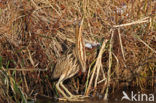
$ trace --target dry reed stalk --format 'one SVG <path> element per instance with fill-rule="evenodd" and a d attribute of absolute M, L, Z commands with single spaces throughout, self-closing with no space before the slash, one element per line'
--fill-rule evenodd
<path fill-rule="evenodd" d="M 101 62 L 102 61 L 102 55 L 105 50 L 104 51 L 105 47 L 108 40 L 104 40 L 103 44 L 103 43 L 96 61 L 96 63 L 93 69 L 93 72 L 92 71 L 91 78 L 90 77 L 89 84 L 86 90 L 85 95 L 88 96 L 90 92 L 90 89 L 93 81 L 93 78 L 94 78 L 95 73 L 97 71 L 97 73 L 96 73 L 96 79 L 95 80 L 94 88 L 96 88 L 97 87 L 97 81 L 99 76 L 99 71 L 100 71 L 100 69 L 103 69 L 103 68 L 101 68 L 102 67 L 102 63 Z M 90 76 L 90 75 L 89 76 Z M 104 76 L 105 77 L 105 76 Z M 104 79 L 105 79 L 105 78 Z"/>
<path fill-rule="evenodd" d="M 52 5 L 51 4 L 48 0 L 43 0 L 43 4 L 44 3 L 48 5 L 53 9 L 54 9 L 56 13 L 60 16 L 62 15 L 61 12 L 62 11 L 59 11 Z M 59 8 L 60 8 L 56 3 L 55 5 Z"/>
<path fill-rule="evenodd" d="M 115 67 L 116 73 L 118 76 L 119 74 L 119 60 L 115 54 L 113 53 L 112 53 L 115 58 L 117 63 Z"/>
<path fill-rule="evenodd" d="M 146 23 L 151 22 L 151 18 L 149 17 L 145 17 L 145 18 L 135 21 L 134 21 L 130 23 L 123 24 L 119 25 L 115 25 L 112 27 L 116 28 L 129 26 L 137 24 Z"/>
<path fill-rule="evenodd" d="M 113 40 L 114 34 L 114 30 L 111 30 L 112 33 L 111 36 L 109 48 L 109 67 L 107 73 L 107 85 L 106 92 L 104 96 L 104 100 L 107 100 L 108 98 L 108 92 L 110 84 L 111 77 L 111 73 L 112 61 L 112 54 Z"/>
<path fill-rule="evenodd" d="M 156 50 L 155 50 L 152 48 L 145 42 L 137 35 L 134 34 L 132 35 L 136 38 L 147 47 L 153 52 L 156 53 Z"/>
<path fill-rule="evenodd" d="M 26 74 L 26 71 L 35 71 L 26 76 L 27 81 L 30 80 L 30 83 L 28 84 L 30 91 L 32 87 L 34 92 L 38 91 L 42 92 L 43 89 L 46 94 L 51 96 L 50 92 L 52 89 L 47 87 L 53 85 L 46 83 L 49 81 L 45 81 L 45 84 L 40 83 L 40 87 L 38 90 L 38 85 L 33 87 L 31 84 L 35 84 L 43 78 L 31 80 L 36 76 L 36 71 L 45 71 L 48 69 L 40 69 L 39 65 L 35 66 L 37 61 L 38 65 L 42 62 L 52 60 L 54 64 L 57 56 L 58 58 L 62 49 L 61 45 L 65 39 L 69 41 L 69 45 L 76 42 L 72 39 L 73 37 L 73 26 L 69 25 L 68 26 L 65 24 L 72 24 L 75 19 L 83 15 L 86 21 L 84 27 L 84 32 L 86 39 L 101 40 L 101 37 L 109 37 L 109 33 L 112 24 L 116 24 L 127 23 L 121 25 L 116 25 L 113 27 L 118 29 L 125 28 L 129 29 L 122 29 L 126 34 L 119 42 L 121 47 L 122 56 L 126 59 L 125 62 L 127 66 L 131 65 L 135 72 L 138 69 L 138 73 L 145 73 L 145 75 L 154 75 L 154 71 L 155 65 L 150 65 L 148 60 L 148 62 L 142 61 L 142 59 L 151 56 L 155 55 L 156 51 L 155 44 L 155 7 L 155 1 L 151 0 L 148 2 L 143 0 L 134 2 L 123 0 L 110 2 L 110 0 L 103 1 L 101 0 L 84 0 L 80 1 L 78 0 L 74 1 L 70 0 L 29 0 L 25 1 L 15 0 L 1 0 L 0 4 L 0 35 L 1 42 L 0 48 L 0 52 L 6 52 L 2 56 L 4 59 L 3 63 L 2 63 L 5 68 L 6 72 L 11 72 L 11 76 L 15 74 L 13 77 L 17 83 L 17 84 L 24 80 L 24 79 L 20 77 L 16 77 L 16 75 L 21 75 L 22 73 L 17 71 L 24 71 Z M 30 49 L 30 53 L 28 52 L 21 55 L 18 59 L 12 58 L 7 59 L 8 57 L 13 55 L 15 52 L 9 55 L 5 56 L 7 54 L 6 51 L 16 51 L 9 47 L 14 44 L 18 51 L 23 53 L 23 48 L 25 51 L 25 46 L 20 42 L 28 38 L 26 38 L 21 35 L 25 32 L 30 32 L 29 35 L 34 35 L 34 39 L 29 38 L 28 42 L 35 42 L 42 46 L 45 51 L 48 52 L 48 60 L 38 61 L 38 56 L 34 57 L 32 54 L 38 49 Z M 115 14 L 116 8 L 120 8 L 123 4 L 127 6 L 126 11 L 124 11 L 124 14 Z M 112 67 L 113 70 L 119 69 L 124 69 L 119 67 L 120 58 L 118 58 L 112 53 L 115 58 L 117 62 L 114 69 L 114 64 Z M 137 22 L 132 19 L 137 18 L 144 17 L 148 16 L 153 18 L 153 21 L 145 19 L 141 21 Z M 8 69 L 5 63 L 11 60 L 15 61 L 17 68 L 9 64 Z M 32 21 L 32 30 L 27 31 L 24 27 Z M 33 19 L 27 22 L 29 23 L 22 23 L 27 16 Z M 51 72 L 45 72 L 44 74 L 51 78 Z M 24 91 L 25 86 L 24 81 L 21 87 Z M 97 84 L 98 84 L 106 80 L 105 79 L 101 79 Z M 133 37 L 129 34 L 140 34 Z M 1 39 L 2 38 L 6 38 L 7 43 Z M 7 93 L 10 93 L 10 89 L 7 87 Z M 67 13 L 59 20 L 63 13 Z M 42 35 L 49 38 L 43 38 L 39 35 Z M 30 68 L 33 64 L 36 68 Z M 144 62 L 148 65 L 145 66 L 140 64 L 144 64 Z M 90 76 L 90 69 L 89 68 L 88 76 Z M 126 21 L 134 21 L 134 22 L 128 23 Z M 146 25 L 149 21 L 151 25 Z M 135 68 L 135 65 L 139 65 L 139 67 Z M 143 85 L 147 84 L 149 81 L 147 83 L 143 82 Z M 29 4 L 28 8 L 25 4 Z M 30 16 L 27 12 L 31 12 Z M 138 25 L 138 24 L 142 23 L 144 25 Z M 55 28 L 55 24 L 59 26 Z M 136 38 L 140 43 L 136 42 Z M 24 58 L 24 62 L 20 62 Z M 48 65 L 48 62 L 43 65 Z M 23 12 L 23 8 L 25 8 L 24 13 Z M 94 59 L 92 63 L 96 62 Z M 56 32 L 53 32 L 54 28 Z M 35 32 L 39 30 L 41 32 Z M 30 44 L 31 47 L 34 44 Z M 150 72 L 144 72 L 148 70 Z M 154 83 L 151 85 L 154 87 Z M 1 3 L 4 1 L 6 3 Z M 124 49 L 127 51 L 122 51 Z M 155 80 L 153 78 L 153 83 Z M 134 85 L 136 82 L 134 80 Z M 5 7 L 1 7 L 3 5 Z M 95 26 L 98 24 L 99 26 Z M 139 44 L 143 43 L 143 45 Z M 106 66 L 103 62 L 104 66 Z M 96 72 L 94 76 L 95 78 Z M 136 24 L 137 26 L 133 25 Z M 136 37 L 139 36 L 140 38 Z M 30 62 L 26 61 L 29 60 Z M 95 32 L 98 31 L 98 33 Z M 12 98 L 12 96 L 9 97 Z"/>
<path fill-rule="evenodd" d="M 89 65 L 89 69 L 87 74 L 87 78 L 85 86 L 85 93 L 86 93 L 88 86 L 89 79 L 91 74 L 91 68 L 94 64 L 96 61 L 96 59 L 94 59 L 92 63 Z"/>
<path fill-rule="evenodd" d="M 119 41 L 120 41 L 121 50 L 124 61 L 125 61 L 125 57 L 124 50 L 123 46 L 122 41 L 120 30 L 120 28 L 118 28 Z"/>
<path fill-rule="evenodd" d="M 49 69 L 45 68 L 47 69 L 41 69 L 29 68 L 17 68 L 19 69 L 13 68 L 9 68 L 6 70 L 11 71 L 29 71 L 27 72 L 31 71 L 29 72 L 36 71 L 47 71 Z"/>
<path fill-rule="evenodd" d="M 33 66 L 35 69 L 35 64 L 31 54 L 29 49 L 27 48 L 28 53 L 30 62 Z"/>
<path fill-rule="evenodd" d="M 136 21 L 132 21 L 134 22 L 124 24 L 112 26 L 115 28 L 118 28 L 119 37 L 121 49 L 124 60 L 125 60 L 124 52 L 123 49 L 121 37 L 120 30 L 119 28 L 122 27 L 131 26 L 132 25 L 144 23 L 149 23 L 150 22 L 151 24 L 151 18 L 150 17 L 146 17 L 144 18 Z M 133 36 L 135 37 L 146 46 L 153 52 L 156 53 L 156 51 L 149 46 L 149 45 L 139 38 L 139 36 L 135 35 Z"/>
<path fill-rule="evenodd" d="M 104 53 L 106 44 L 108 40 L 105 40 L 103 43 L 103 44 L 99 53 L 99 57 L 98 55 L 96 63 L 95 65 L 97 66 L 94 68 L 97 68 L 97 71 L 95 80 L 94 89 L 96 89 L 98 82 L 96 81 L 98 81 L 100 69 L 103 71 L 102 64 L 102 54 Z M 103 74 L 103 80 L 106 79 L 105 76 L 104 71 Z"/>

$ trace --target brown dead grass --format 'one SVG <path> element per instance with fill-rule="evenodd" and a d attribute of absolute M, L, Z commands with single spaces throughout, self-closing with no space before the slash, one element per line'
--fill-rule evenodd
<path fill-rule="evenodd" d="M 127 0 L 104 0 L 54 0 L 0 0 L 0 56 L 2 59 L 0 67 L 1 68 L 0 77 L 0 89 L 4 90 L 9 89 L 6 93 L 0 91 L 0 97 L 3 97 L 7 95 L 8 98 L 4 99 L 0 99 L 0 102 L 5 101 L 19 101 L 24 100 L 24 97 L 31 96 L 36 93 L 44 94 L 50 96 L 54 95 L 56 93 L 51 81 L 51 72 L 55 64 L 57 58 L 61 56 L 66 49 L 70 49 L 75 41 L 74 36 L 74 22 L 84 17 L 83 34 L 86 42 L 98 42 L 102 45 L 103 38 L 110 41 L 113 29 L 114 32 L 112 46 L 110 49 L 110 44 L 106 45 L 105 50 L 101 59 L 104 74 L 99 74 L 98 82 L 104 79 L 102 75 L 106 75 L 107 80 L 99 83 L 103 85 L 102 91 L 103 95 L 107 89 L 105 88 L 112 85 L 115 80 L 115 89 L 118 85 L 116 84 L 122 81 L 130 82 L 134 86 L 139 86 L 143 91 L 150 87 L 154 87 L 156 63 L 156 26 L 156 18 L 155 14 L 156 4 L 155 0 L 139 0 L 135 1 Z M 95 49 L 88 51 L 88 61 L 88 67 L 93 67 L 92 63 L 95 59 L 96 51 Z M 146 17 L 149 18 L 147 22 L 141 23 L 115 28 L 116 25 L 131 23 Z M 20 95 L 14 95 L 18 90 L 15 90 L 15 87 L 20 88 Z M 90 93 L 97 88 L 91 87 Z M 88 74 L 88 79 L 85 81 L 89 81 L 91 74 Z M 82 84 L 77 83 L 76 85 L 81 87 Z M 110 55 L 112 55 L 112 59 L 110 61 Z M 6 84 L 8 88 L 3 88 Z M 84 86 L 79 90 L 84 90 Z M 13 95 L 15 97 L 8 97 Z M 5 79 L 8 83 L 4 82 Z M 91 53 L 93 50 L 95 53 Z M 85 89 L 88 89 L 87 85 Z M 98 85 L 97 81 L 95 84 Z M 14 87 L 15 83 L 17 86 Z M 73 87 L 73 92 L 75 92 Z"/>

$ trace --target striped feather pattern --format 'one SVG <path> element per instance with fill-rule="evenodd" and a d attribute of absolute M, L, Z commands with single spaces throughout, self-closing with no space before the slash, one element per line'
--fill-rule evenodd
<path fill-rule="evenodd" d="M 75 28 L 76 32 L 75 30 L 76 36 L 76 52 L 78 53 L 76 53 L 80 63 L 81 64 L 82 72 L 85 72 L 86 70 L 86 54 L 84 42 L 82 34 L 82 30 L 83 18 L 81 22 L 81 23 L 76 25 L 76 30 Z"/>

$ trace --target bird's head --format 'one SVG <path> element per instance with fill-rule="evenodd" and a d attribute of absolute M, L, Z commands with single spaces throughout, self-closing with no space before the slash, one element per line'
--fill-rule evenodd
<path fill-rule="evenodd" d="M 76 23 L 75 28 L 76 44 L 75 42 L 76 48 L 76 54 L 81 66 L 82 70 L 80 71 L 85 72 L 86 70 L 86 54 L 84 42 L 84 39 L 82 35 L 82 30 L 83 20 L 84 20 L 83 18 L 80 22 Z"/>

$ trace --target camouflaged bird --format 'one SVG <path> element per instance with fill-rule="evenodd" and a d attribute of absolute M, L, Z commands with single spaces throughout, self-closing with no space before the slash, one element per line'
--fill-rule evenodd
<path fill-rule="evenodd" d="M 83 18 L 81 22 L 76 24 L 75 29 L 75 38 L 76 40 L 74 49 L 71 51 L 69 51 L 64 55 L 57 59 L 57 64 L 56 62 L 55 68 L 52 74 L 52 78 L 57 79 L 59 79 L 56 85 L 56 89 L 64 96 L 64 99 L 67 99 L 69 101 L 78 101 L 83 100 L 81 99 L 85 96 L 73 95 L 63 84 L 64 80 L 68 79 L 72 77 L 76 74 L 81 70 L 83 72 L 87 71 L 86 70 L 86 53 L 84 45 L 84 41 L 82 35 L 82 28 Z"/>

